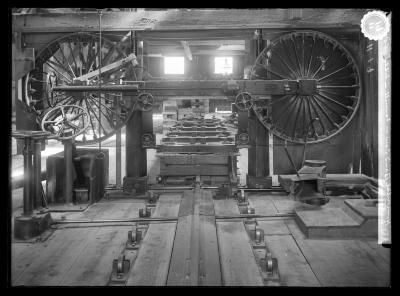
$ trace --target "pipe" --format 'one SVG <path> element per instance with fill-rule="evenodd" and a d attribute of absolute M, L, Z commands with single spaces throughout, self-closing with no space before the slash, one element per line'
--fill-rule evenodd
<path fill-rule="evenodd" d="M 228 216 L 215 216 L 215 219 L 234 219 L 253 218 L 280 218 L 293 217 L 294 215 L 294 213 L 281 213 L 283 214 L 264 215 L 251 214 L 247 214 Z"/>
<path fill-rule="evenodd" d="M 132 219 L 112 219 L 92 220 L 53 220 L 53 224 L 65 224 L 82 223 L 86 224 L 93 223 L 123 223 L 148 222 L 155 222 L 153 221 L 160 222 L 174 222 L 178 221 L 178 218 L 134 218 Z"/>

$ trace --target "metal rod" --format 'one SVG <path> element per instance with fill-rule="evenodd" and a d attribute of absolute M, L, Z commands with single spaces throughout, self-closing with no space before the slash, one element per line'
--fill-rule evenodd
<path fill-rule="evenodd" d="M 23 202 L 23 215 L 25 216 L 29 216 L 31 215 L 33 211 L 32 204 L 32 184 L 31 180 L 32 172 L 32 160 L 31 143 L 31 139 L 27 137 L 24 140 L 25 144 L 24 151 L 23 150 L 24 160 L 24 179 Z"/>
<path fill-rule="evenodd" d="M 174 222 L 178 221 L 178 217 L 169 217 L 165 218 L 143 218 L 121 219 L 111 219 L 89 220 L 53 220 L 53 224 L 81 224 L 100 223 L 98 224 L 107 223 L 120 223 L 149 222 Z M 216 215 L 214 219 L 237 219 L 260 218 L 278 218 L 293 217 L 294 213 L 280 213 L 282 214 L 264 215 L 251 214 L 237 215 Z"/>
<path fill-rule="evenodd" d="M 59 85 L 61 86 L 56 86 L 51 90 L 55 91 L 76 92 L 95 92 L 102 91 L 107 92 L 105 91 L 114 92 L 137 92 L 138 90 L 138 85 Z"/>
<path fill-rule="evenodd" d="M 99 86 L 101 89 L 101 77 L 102 59 L 102 55 L 101 32 L 101 20 L 102 10 L 100 9 L 98 10 L 99 18 L 99 62 L 99 67 L 98 72 L 99 70 L 98 78 Z M 101 126 L 100 128 L 101 122 L 101 104 L 100 106 L 101 100 L 101 94 L 100 89 L 98 93 L 99 101 L 99 114 L 98 112 L 99 118 L 99 144 L 98 142 L 99 148 L 99 153 L 101 150 Z"/>

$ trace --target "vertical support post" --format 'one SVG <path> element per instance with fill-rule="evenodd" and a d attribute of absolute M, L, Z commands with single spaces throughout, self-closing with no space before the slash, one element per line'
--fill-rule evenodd
<path fill-rule="evenodd" d="M 119 129 L 116 133 L 116 188 L 119 189 L 121 188 L 121 139 L 121 129 Z M 119 119 L 120 114 L 120 110 L 119 97 L 115 97 L 115 107 L 117 114 L 117 120 L 116 125 L 120 124 L 120 117 Z M 122 85 L 122 80 L 121 83 Z"/>
<path fill-rule="evenodd" d="M 34 199 L 33 197 L 34 202 L 33 207 L 36 208 L 40 206 L 41 206 L 41 200 L 42 195 L 41 180 L 41 141 L 40 139 L 36 139 L 34 140 L 33 161 L 33 166 L 34 174 L 33 172 L 34 192 Z"/>
<path fill-rule="evenodd" d="M 31 139 L 27 137 L 24 140 L 25 147 L 23 152 L 24 158 L 24 179 L 23 202 L 23 214 L 24 216 L 28 216 L 32 215 L 33 210 L 32 189 L 32 160 Z"/>
<path fill-rule="evenodd" d="M 126 177 L 141 177 L 147 175 L 147 160 L 146 149 L 143 149 L 141 143 L 141 137 L 143 128 L 142 119 L 142 111 L 138 110 L 134 110 L 130 119 L 127 123 L 126 128 Z"/>
<path fill-rule="evenodd" d="M 64 181 L 64 189 L 63 187 L 64 193 L 65 203 L 70 204 L 73 202 L 73 178 L 72 147 L 72 140 L 65 140 L 64 142 L 63 140 L 64 148 L 64 166 L 65 170 Z"/>
<path fill-rule="evenodd" d="M 250 146 L 248 156 L 248 175 L 252 177 L 265 177 L 269 175 L 269 136 L 268 132 L 265 128 L 259 121 L 253 112 L 250 112 L 249 125 L 249 130 Z"/>

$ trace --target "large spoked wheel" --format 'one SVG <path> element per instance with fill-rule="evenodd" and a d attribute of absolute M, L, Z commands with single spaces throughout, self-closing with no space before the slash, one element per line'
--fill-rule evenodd
<path fill-rule="evenodd" d="M 101 71 L 101 85 L 119 84 L 121 79 L 136 80 L 133 61 L 121 65 L 117 63 L 128 56 L 119 48 L 117 43 L 102 37 L 100 50 L 99 35 L 84 33 L 74 33 L 55 40 L 48 44 L 37 54 L 35 68 L 25 79 L 25 102 L 36 112 L 39 123 L 49 108 L 66 105 L 73 105 L 85 109 L 89 116 L 89 128 L 74 140 L 79 144 L 92 144 L 109 137 L 126 124 L 132 113 L 134 101 L 122 97 L 121 92 L 108 92 L 104 93 L 92 92 L 69 93 L 65 92 L 53 92 L 52 88 L 57 85 L 66 85 L 78 81 L 83 75 L 85 82 L 79 82 L 91 85 L 99 84 L 98 73 L 94 72 L 99 69 L 100 53 L 102 57 L 102 69 L 112 64 L 116 65 L 110 70 Z"/>
<path fill-rule="evenodd" d="M 59 140 L 65 140 L 75 138 L 82 134 L 89 126 L 89 116 L 84 108 L 73 105 L 62 105 L 49 109 L 48 111 L 44 116 L 41 122 L 41 127 L 43 131 L 49 132 L 55 136 Z"/>
<path fill-rule="evenodd" d="M 314 31 L 301 31 L 283 35 L 275 40 L 260 53 L 252 69 L 251 79 L 298 80 L 301 94 L 278 96 L 272 96 L 271 102 L 265 106 L 258 106 L 254 102 L 253 109 L 261 123 L 275 135 L 287 141 L 298 143 L 315 143 L 324 141 L 334 136 L 349 124 L 354 116 L 360 104 L 361 92 L 361 84 L 359 70 L 355 61 L 350 54 L 339 42 L 325 34 Z M 313 118 L 319 118 L 319 121 L 312 122 L 308 133 L 307 128 Z"/>

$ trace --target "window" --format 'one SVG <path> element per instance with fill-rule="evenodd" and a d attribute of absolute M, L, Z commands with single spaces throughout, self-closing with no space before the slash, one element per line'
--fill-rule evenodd
<path fill-rule="evenodd" d="M 231 57 L 215 57 L 215 74 L 232 74 L 233 70 L 233 58 Z"/>
<path fill-rule="evenodd" d="M 184 57 L 164 57 L 164 73 L 167 74 L 184 74 Z"/>

